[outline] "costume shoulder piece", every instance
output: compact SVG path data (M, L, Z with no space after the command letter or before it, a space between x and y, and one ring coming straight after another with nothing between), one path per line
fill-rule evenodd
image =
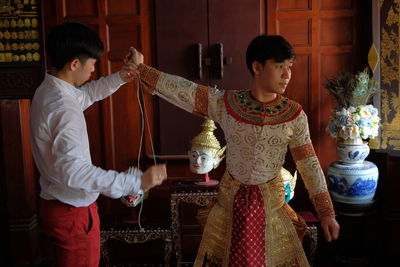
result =
M291 121L299 115L302 109L301 105L281 95L277 94L277 98L272 101L267 103L263 103L256 100L250 95L250 91L243 91L231 90L225 92L224 99L227 110L231 116L240 121L251 124L260 125L273 125Z

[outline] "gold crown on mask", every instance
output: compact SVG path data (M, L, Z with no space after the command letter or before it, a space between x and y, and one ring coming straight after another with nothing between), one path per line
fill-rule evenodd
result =
M216 128L217 129L213 120L206 119L201 125L202 129L202 131L196 136L192 139L190 143L192 148L194 147L204 149L208 149L216 151L216 155L218 156L222 155L226 147L225 146L222 150L220 144L213 132Z

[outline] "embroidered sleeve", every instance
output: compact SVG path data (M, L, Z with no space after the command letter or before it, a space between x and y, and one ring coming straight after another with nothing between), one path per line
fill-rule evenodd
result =
M138 67L141 81L151 88L151 93L156 94L167 101L185 110L201 117L212 119L218 122L218 115L221 108L221 103L223 94L220 90L206 86L197 84L181 77L164 73L146 65L142 64Z
M327 188L326 180L318 159L314 150L310 137L307 118L306 114L302 111L299 116L293 122L293 134L289 143L289 147L293 158L299 171L310 196L313 205L318 214L319 218L326 216L334 216L334 210Z

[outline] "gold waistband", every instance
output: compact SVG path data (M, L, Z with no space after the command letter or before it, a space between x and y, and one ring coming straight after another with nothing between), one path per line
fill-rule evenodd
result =
M283 180L280 174L277 177L265 183L254 186L258 186L263 195L268 194L269 196L268 198L271 202L271 210L273 211L283 206L285 202L285 194ZM218 200L220 205L228 210L230 207L230 202L234 197L239 188L242 183L234 178L226 171L221 181L219 188L219 198Z

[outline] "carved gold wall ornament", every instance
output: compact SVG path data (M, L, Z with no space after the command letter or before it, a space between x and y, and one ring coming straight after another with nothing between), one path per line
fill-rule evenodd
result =
M23 26L24 28L24 23L22 19L20 19L22 18L18 19L17 23L18 27L22 28Z
M381 116L382 120L381 149L385 149L393 151L400 151L400 104L399 85L400 69L399 58L400 48L399 35L400 31L399 29L400 19L399 15L400 5L400 0L388 0L380 2L381 24L380 28L381 32L380 44L381 48L380 54L381 68Z
M2 53L0 61L2 66L38 66L42 59L41 53L43 53L40 43L40 19L38 5L37 1L25 0L6 0L5 2L0 0L0 40L4 53ZM2 84L10 84L8 81L6 82L2 80Z
M27 17L24 21L24 26L28 28L31 27L31 20L28 18Z
M34 52L32 56L33 60L33 61L38 62L40 59L40 54L36 52Z

